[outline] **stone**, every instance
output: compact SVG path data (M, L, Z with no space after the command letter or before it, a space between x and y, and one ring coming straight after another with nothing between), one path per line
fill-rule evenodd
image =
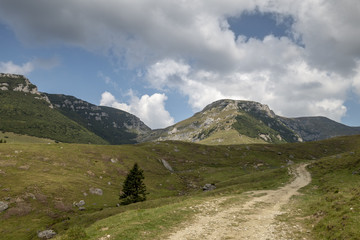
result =
M79 208L84 206L85 205L85 201L83 200L78 201L80 202L74 202L73 205L79 207Z
M215 189L216 189L216 188L215 184L205 184L202 189L204 190L202 191L211 191Z
M98 188L90 188L89 191L91 194L100 195L100 196L104 194L103 193L102 189Z
M166 160L162 159L159 161L161 161L165 168L169 170L171 172L173 172L174 171L171 166Z
M56 232L55 231L50 229L51 230L45 230L38 233L38 237L42 239L49 239L53 238L56 234Z
M8 210L8 204L5 202L0 201L0 212L5 211L7 208Z

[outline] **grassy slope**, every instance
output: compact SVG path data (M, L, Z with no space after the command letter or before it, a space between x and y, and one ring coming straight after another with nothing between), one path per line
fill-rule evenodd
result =
M49 104L43 100L36 99L37 95L30 94L26 94L22 92L4 91L0 91L0 130L7 131L44 138L49 138L60 141L67 142L91 143L106 144L107 142L93 133L89 131L75 122L69 119L56 110L49 108Z
M134 139L139 135L134 128L133 132L125 127L124 124L131 125L140 120L136 117L126 112L112 108L103 106L99 107L76 98L71 96L56 94L47 94L52 104L56 104L64 107L57 108L61 113L85 128L106 140L111 144L130 144L138 142ZM102 117L100 121L96 120L95 115L89 115L92 114L100 114L106 113L108 117ZM63 104L67 101L71 101L73 105ZM144 125L141 129L151 131ZM70 106L74 106L75 104L76 112ZM117 123L118 127L114 127L114 123Z
M194 213L188 210L180 211L184 207L211 195L240 193L252 189L272 188L280 185L288 179L286 168L282 168L289 159L295 162L351 151L350 143L354 140L350 138L340 142L335 140L316 143L273 145L256 145L210 146L177 142L148 143L139 145L107 146L64 144L0 144L0 199L10 203L10 208L0 215L2 223L0 227L0 239L36 239L36 231L50 227L61 233L70 227L76 225L86 227L98 220L133 209L135 211L126 213L131 220L128 225L118 231L127 231L139 237L142 233L135 230L142 226L147 226L145 232L156 235ZM149 191L148 202L114 208L118 200L119 191L127 172L132 166L137 161L145 173L145 182ZM169 215L169 209L179 209L179 215L175 215L165 223L154 226L150 220L158 214L157 221L164 221L161 216ZM215 183L218 189L205 195L200 189L205 183ZM72 206L73 201L86 200L86 210L81 212ZM102 188L103 196L92 195L88 192L91 187ZM171 173L160 164L160 159L166 160L176 172ZM148 210L153 212L140 220L131 214L139 215L143 211L146 216ZM95 225L87 230L90 235L95 236L93 228L100 227ZM113 219L125 217L121 214ZM110 159L117 160L114 164Z
M296 222L294 219L304 219L303 223L307 229L311 229L311 235L313 239L360 239L360 229L359 227L360 217L359 213L360 209L360 141L359 137L352 137L353 141L348 143L350 147L349 151L345 151L340 154L335 154L321 159L315 162L308 167L313 177L312 183L303 190L303 195L297 198L292 205L293 213L286 217L285 221ZM343 138L345 141L350 138Z
M18 134L10 132L0 132L0 139L5 140L7 144L18 143L55 143L55 141L50 139L41 138L25 135Z

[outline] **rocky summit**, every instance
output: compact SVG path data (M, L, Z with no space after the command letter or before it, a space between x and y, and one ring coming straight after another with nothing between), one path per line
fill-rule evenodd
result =
M324 117L285 118L277 115L266 105L257 102L225 99L211 103L202 110L191 117L164 129L152 130L137 117L127 112L109 107L95 105L75 97L61 94L49 94L39 92L36 86L25 77L21 75L0 73L0 111L2 118L0 124L0 130L66 142L105 144L130 144L140 142L174 140L216 145L221 144L266 143L274 143L297 142L321 140L338 136L360 134L360 128L346 126Z
M321 117L286 118L277 115L266 105L256 102L225 99L217 101L208 105L201 111L189 118L165 129L155 130L150 134L141 136L143 141L157 140L155 141L175 140L208 144L228 144L251 143L272 143L313 141L338 136L360 134L360 128L346 126L326 118Z

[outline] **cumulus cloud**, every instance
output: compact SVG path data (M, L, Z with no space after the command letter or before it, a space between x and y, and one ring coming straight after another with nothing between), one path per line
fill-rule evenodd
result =
M0 72L17 74L26 75L32 72L36 69L39 68L46 69L50 69L58 65L60 61L56 58L51 58L53 59L35 59L31 61L24 63L21 65L16 64L11 61L4 62L0 62Z
M34 70L34 64L31 62L24 63L23 65L19 65L15 64L11 61L7 61L9 62L0 62L0 72L6 73L19 74L25 75L28 74Z
M101 98L100 105L113 107L124 111L129 112L137 116L146 124L153 129L159 128L163 128L174 124L174 119L170 116L169 112L165 108L165 101L167 100L167 96L164 94L156 93L150 96L146 95L141 96L140 98L134 95L131 90L129 93L130 98L131 98L129 103L124 103L118 102L114 96L109 92L104 92Z
M339 121L346 111L344 105L348 92L354 88L356 93L360 96L360 85L359 81L360 57L360 29L357 25L360 21L360 2L356 0L335 1L311 0L295 1L279 0L245 1L231 0L218 1L210 0L183 1L169 0L155 0L123 1L111 0L99 1L91 0L87 1L73 0L54 1L42 0L31 2L20 0L0 0L0 20L10 26L21 41L27 44L54 44L63 43L82 47L91 51L98 51L117 59L119 63L130 67L146 69L145 77L149 86L164 91L178 91L189 99L189 103L195 111L218 98L233 98L259 101L268 104L277 112L287 116L316 115L324 115ZM293 18L289 31L289 36L277 37L269 35L261 39L248 38L244 36L237 36L231 31L227 17L238 17L245 13L250 14L257 12L274 14L280 19ZM133 96L129 104L119 103L109 95L104 95L102 100L110 102L106 105L119 104L122 109L127 109L150 122L149 106L156 101L163 107L166 99L165 94L155 94L151 96L145 95L139 98ZM171 118L164 107L160 111L169 123Z

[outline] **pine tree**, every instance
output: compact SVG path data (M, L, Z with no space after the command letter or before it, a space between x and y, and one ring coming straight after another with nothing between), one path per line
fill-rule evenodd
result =
M121 196L120 194L121 205L125 205L146 200L146 187L143 181L144 177L143 172L144 171L139 168L137 163L135 163L133 167L130 171L125 180L123 184L123 188Z

